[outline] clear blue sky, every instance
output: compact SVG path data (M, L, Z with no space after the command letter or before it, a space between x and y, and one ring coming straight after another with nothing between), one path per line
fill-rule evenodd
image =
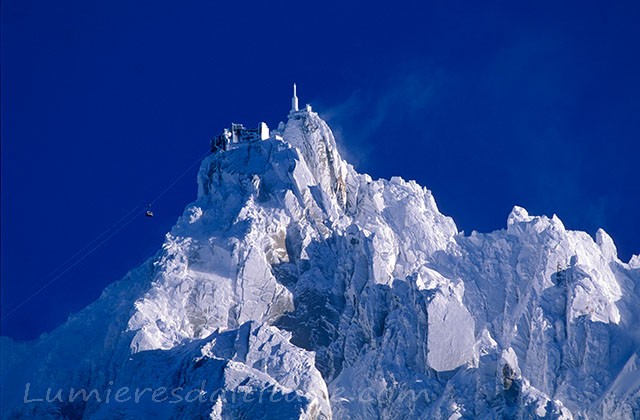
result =
M325 2L274 2L42 1L6 0L2 2L2 248L2 313L12 310L52 277L52 271L137 205L151 201L208 149L209 139L233 121L253 125L264 119L271 127L287 117L291 82L297 82L302 103L309 102L334 127L342 149L358 170L379 177L401 176L431 188L443 213L453 216L460 229L487 231L503 228L512 205L522 205L534 214L558 214L568 228L594 233L601 226L613 236L623 260L640 251L640 179L638 165L640 130L640 11L638 2L535 2L535 6L513 5L525 2ZM2 321L2 334L25 340L51 330L99 296L100 291L161 246L163 235L196 194L195 167L153 205L157 217L148 220L141 215L35 297Z

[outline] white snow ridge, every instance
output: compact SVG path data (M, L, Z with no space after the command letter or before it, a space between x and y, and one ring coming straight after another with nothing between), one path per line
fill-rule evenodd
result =
M640 419L640 256L627 263L619 261L613 240L601 229L594 240L586 233L566 230L558 217L533 216L515 206L504 230L467 236L459 233L453 220L441 214L430 191L400 178L379 181L358 173L340 157L331 129L309 106L299 111L295 100L287 122L269 133L244 138L229 131L218 139L213 153L203 161L198 176L199 194L173 228L156 256L107 288L100 298L53 332L27 344L2 338L2 418L81 419L308 419L607 418Z

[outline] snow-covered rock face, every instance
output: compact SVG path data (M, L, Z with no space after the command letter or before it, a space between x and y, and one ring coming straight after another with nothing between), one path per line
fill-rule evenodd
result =
M567 231L559 219L533 216L516 206L507 219L507 229L485 234L460 235L452 219L441 214L429 190L400 178L379 181L358 173L341 158L329 126L314 112L292 112L282 137L237 144L204 160L198 175L199 194L168 235L158 256L105 290L102 297L48 336L32 343L15 343L3 338L2 413L7 419L17 416L107 418L469 418L640 417L640 327L640 264L637 257L627 264L618 260L613 240L601 229L594 240L583 232ZM48 389L90 388L103 393L125 387L176 390L182 401L71 402L25 402L25 384L30 383L29 396L43 397ZM199 401L185 402L190 391Z

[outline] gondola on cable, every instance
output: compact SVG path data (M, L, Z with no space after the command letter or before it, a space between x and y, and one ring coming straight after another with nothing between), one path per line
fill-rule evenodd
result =
M145 216L148 217L153 217L154 215L153 211L151 209L151 204L148 204L147 211L146 209Z

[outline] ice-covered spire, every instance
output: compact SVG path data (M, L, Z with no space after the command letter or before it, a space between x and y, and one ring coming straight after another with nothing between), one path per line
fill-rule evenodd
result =
M297 112L299 109L298 104L298 100L296 88L296 84L294 82L293 86L293 90L292 105L291 112Z

